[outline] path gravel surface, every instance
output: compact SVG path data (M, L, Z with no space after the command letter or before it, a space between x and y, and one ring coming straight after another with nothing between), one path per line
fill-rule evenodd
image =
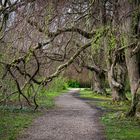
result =
M64 94L56 98L56 105L57 107L53 110L47 111L46 114L36 119L29 128L24 131L24 134L17 140L105 140L104 131L103 127L99 122L99 118L98 111L96 108L92 108L87 104L83 101L74 97L73 94L77 93L79 91L77 90L72 90L65 94Z

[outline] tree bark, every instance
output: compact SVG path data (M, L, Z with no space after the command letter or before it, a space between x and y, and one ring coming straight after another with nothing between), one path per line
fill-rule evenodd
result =
M128 73L128 74L130 85L132 97L131 107L128 113L127 112L127 116L133 117L136 113L137 106L139 102L139 96L137 90L139 87L138 82L140 78L140 70L139 61L140 61L138 57L140 55L140 51L135 54L132 55L132 53L137 44L131 45L131 47L129 47L129 43L130 44L135 41L135 40L139 38L140 32L139 27L140 29L139 23L140 25L140 16L139 18L140 12L139 8L140 4L140 1L135 0L130 2L131 1L126 0L120 1L120 3L122 6L120 8L120 12L122 8L124 11L124 13L130 13L130 15L124 18L123 22L122 23L122 30L125 37L126 43L128 44L124 44L128 46L125 52L126 62Z
M93 91L98 93L101 94L105 94L106 92L104 88L103 81L104 83L105 79L104 75L100 74L96 72L93 72Z
M130 110L127 115L131 117L135 115L136 111L137 105L139 101L138 97L139 97L136 90L138 82L140 78L139 67L139 62L137 58L137 55L135 55L131 57L132 48L128 48L126 52L126 60L128 72L130 84L132 97L132 101Z
M121 72L122 75L119 75L118 72L116 76L118 77L115 77L115 74L112 78L111 73L112 72L108 71L108 79L109 83L112 93L112 100L115 101L123 101L128 100L126 96L125 91L124 80L123 80L125 76L125 74ZM112 82L115 80L112 79L117 79L117 81L115 81L117 83ZM119 79L123 81L120 82Z
M106 62L108 71L107 76L109 85L111 89L112 95L112 100L115 101L123 101L128 100L125 94L125 87L124 83L125 81L126 71L124 67L125 66L124 61L125 60L121 60L121 62L118 62L118 60L113 60L113 56L112 58L111 54L107 53L109 55L106 55ZM104 45L105 49L106 49L108 44L106 36L104 39L104 43L103 41ZM107 49L106 52L108 51ZM114 61L116 62L113 62Z

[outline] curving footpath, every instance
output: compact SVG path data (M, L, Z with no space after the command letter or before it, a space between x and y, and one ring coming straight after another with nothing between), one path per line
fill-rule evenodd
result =
M67 94L64 94L56 98L56 104L57 108L53 110L48 111L46 114L40 117L33 122L30 128L26 129L24 133L18 140L105 140L104 131L103 126L98 122L99 117L98 112L96 108L92 108L87 104L83 101L74 97L73 94L77 93L79 91L72 89L74 90L70 90Z

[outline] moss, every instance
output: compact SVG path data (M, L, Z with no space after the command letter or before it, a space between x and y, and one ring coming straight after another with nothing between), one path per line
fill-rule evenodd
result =
M103 27L101 27L97 29L96 32L96 33L92 39L92 46L91 44L92 48L92 52L94 53L98 52L102 45L101 44L102 40L101 42L102 38L101 35L106 31L104 30L108 30ZM96 41L95 42L95 40L96 40Z
M117 42L116 38L115 31L109 31L108 36L108 50L113 50L116 46Z
M134 36L134 38L137 34L138 36L138 26L140 19L140 10L135 10L132 15L132 24L131 22L132 33Z

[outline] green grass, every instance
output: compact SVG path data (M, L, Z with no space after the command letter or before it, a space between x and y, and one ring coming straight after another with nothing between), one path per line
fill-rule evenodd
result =
M103 123L105 126L106 134L108 139L106 140L140 140L140 121L138 120L127 118L125 118L123 113L107 113L103 115L101 119Z
M112 99L108 96L104 96L100 94L97 94L92 91L88 89L84 89L80 91L80 96L81 98L94 99L99 99L106 100L110 100Z
M35 84L34 86L37 91L38 89L37 102L39 106L39 110L35 112L34 111L33 112L34 108L30 109L27 107L25 107L21 110L15 105L18 104L18 94L15 94L15 96L12 96L9 101L10 105L8 106L0 106L0 140L14 140L21 134L23 129L29 126L35 118L43 114L46 110L46 109L50 109L55 107L55 98L64 92L68 91L67 90L67 84L66 79L62 77L55 78L52 82L47 85L47 89L46 87L42 87ZM30 100L34 99L32 97L34 91L32 89L28 90L28 85L26 90L25 88L24 95L25 93ZM7 83L10 85L14 84L13 83L12 81L12 84ZM12 89L15 86L11 86ZM0 93L0 98L2 98L2 97ZM29 94L30 96L30 97L28 96ZM23 102L25 102L24 99ZM14 88L13 90L15 90Z
M33 110L30 110L27 108L20 110L15 107L6 107L0 106L0 140L15 140L17 136L21 133L24 128L26 128L32 123L33 119L34 119L42 114L42 112L33 112ZM60 91L50 91L44 90L46 91L40 91L42 92L38 99L38 102L40 106L40 108L43 107L46 109L50 109L54 107L55 107L55 98L64 92L66 92L66 90Z
M21 111L17 109L17 110L12 109L12 111L7 110L3 109L3 111L1 108L0 113L0 139L3 140L15 140L17 135L20 134L23 129L24 128L28 127L31 123L33 119L39 115L39 113L34 113L31 111Z
M66 88L65 90L59 91L47 91L41 95L38 99L38 103L39 103L41 107L46 107L44 108L50 109L55 107L55 98L58 96L67 92Z
M135 118L127 118L126 119L125 114L128 110L130 106L130 101L124 102L112 102L111 98L109 95L108 97L91 92L93 91L87 90L85 89L80 92L80 97L83 98L90 99L89 102L90 105L95 104L99 107L103 109L105 112L101 118L101 122L103 123L105 127L105 131L107 138L107 140L140 140L140 120ZM129 93L128 95L129 99L131 97ZM93 102L92 100L93 98ZM99 99L101 100L98 100Z

